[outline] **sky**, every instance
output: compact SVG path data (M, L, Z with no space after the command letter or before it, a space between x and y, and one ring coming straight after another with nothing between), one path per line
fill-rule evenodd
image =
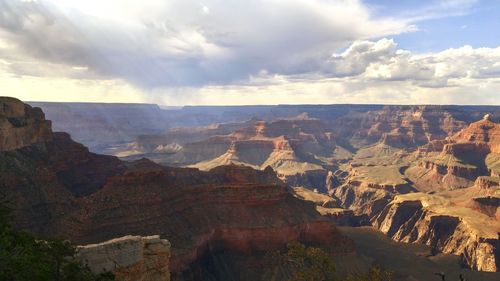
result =
M473 104L500 105L500 1L492 0L245 0L121 0L0 0L0 95L11 96L27 101L127 102L154 103L170 106L191 105L304 104L364 103L391 104Z

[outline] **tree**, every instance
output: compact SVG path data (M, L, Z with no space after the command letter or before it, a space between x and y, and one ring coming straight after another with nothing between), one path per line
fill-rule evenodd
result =
M293 242L288 245L287 257L291 264L295 269L289 281L334 281L338 280L336 276L336 269L332 259L328 254L319 248L307 247L297 242Z
M344 280L345 281L391 281L393 273L390 271L384 269L378 265L374 264L376 265L372 265L368 272L357 274L350 273Z
M266 259L276 267L284 269L285 273L278 277L277 280L298 281L392 281L392 272L386 270L377 265L373 265L367 272L358 274L351 273L344 278L338 277L334 261L328 253L319 248L309 247L297 242L293 242L288 244L286 253L277 252L271 253L267 255Z
M114 276L110 273L97 275L92 273L89 268L75 260L76 248L68 241L60 239L53 239L43 240L27 232L14 230L9 222L11 222L10 209L0 203L0 280L25 281L37 280L44 281L103 281L114 280Z

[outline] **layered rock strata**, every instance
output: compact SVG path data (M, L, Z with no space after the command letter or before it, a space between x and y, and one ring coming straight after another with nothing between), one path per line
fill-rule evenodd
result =
M411 179L420 190L425 191L447 190L472 186L475 180L480 176L495 176L499 168L497 163L500 158L500 125L490 120L489 115L485 115L482 120L471 124L467 127L444 141L434 142L426 146L417 153L421 154L420 160L406 171L407 176Z
M450 107L430 106L386 106L380 110L364 112L353 112L335 120L335 127L338 134L349 138L352 144L356 146L362 146L375 143L381 141L387 144L403 147L414 147L425 144L432 140L444 138L450 136L466 126L465 122L456 119L454 112L456 109Z
M238 166L219 167L209 172L203 172L193 169L176 169L157 167L149 167L152 163L136 163L137 167L122 176L113 178L100 191L85 198L82 204L88 208L84 213L80 212L68 219L83 221L76 233L66 233L78 241L97 241L106 239L111 235L160 233L172 243L171 269L177 274L189 268L189 264L195 261L206 251L234 251L250 255L283 247L287 242L295 240L332 247L337 252L349 251L349 242L345 241L330 222L317 213L313 206L294 198L276 178L271 169L261 172ZM118 190L128 190L125 195Z
M382 154L373 152L375 146L359 150L349 165L345 165L349 174L344 184L335 189L334 195L340 200L341 206L349 208L357 215L366 214L373 225L393 239L400 242L428 244L437 252L449 253L461 256L464 263L474 269L485 271L497 271L500 257L499 248L499 214L500 190L498 186L500 181L495 172L498 167L497 147L499 126L486 115L482 120L474 123L445 140L435 140L411 153L402 153Z
M374 226L378 228L393 239L397 241L411 243L422 243L430 246L437 251L461 256L466 264L477 270L494 272L499 270L500 263L498 250L500 246L500 223L482 214L470 211L464 213L463 209L448 204L446 200L437 196L418 193L414 193L396 197L391 203L387 205L373 221Z

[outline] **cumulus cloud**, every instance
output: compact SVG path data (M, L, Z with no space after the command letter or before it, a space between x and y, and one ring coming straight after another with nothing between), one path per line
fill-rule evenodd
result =
M333 55L330 60L333 72L337 75L342 76L349 76L358 75L364 73L369 65L378 61L387 61L394 56L396 46L395 42L384 38L376 42L368 41L356 41L342 53Z
M421 86L437 87L458 86L461 80L470 79L500 78L500 47L494 48L473 48L467 45L460 48L454 48L435 53L423 54L413 54L407 50L397 49L397 44L391 39L383 39L376 41L359 41L355 42L343 52L332 56L331 62L332 76L358 76L366 79L394 81L407 80Z

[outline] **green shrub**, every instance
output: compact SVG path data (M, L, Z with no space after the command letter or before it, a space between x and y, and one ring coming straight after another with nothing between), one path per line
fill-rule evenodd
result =
M293 242L289 244L285 253L275 252L267 255L267 259L277 266L286 271L285 277L277 278L289 281L392 281L392 273L376 265L372 266L368 272L356 274L352 273L342 278L337 275L335 264L331 256L320 248L308 247L297 242Z
M34 280L43 281L103 281L114 280L114 276L110 273L97 275L92 273L86 266L78 262L74 258L77 249L68 241L57 239L52 239L46 240L40 239L30 233L13 229L10 224L10 210L0 204L0 280L25 281L30 281Z

